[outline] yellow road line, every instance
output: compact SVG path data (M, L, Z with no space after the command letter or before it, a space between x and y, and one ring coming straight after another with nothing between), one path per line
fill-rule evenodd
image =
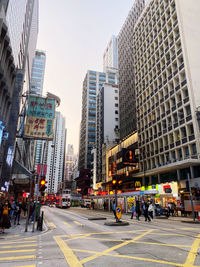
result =
M11 244L15 244L28 243L34 243L37 241L11 241L7 242L0 242L0 245Z
M4 246L0 247L5 249L6 248L14 248L27 247L35 247L38 245L36 244L26 244L28 245L23 245L9 246Z
M25 256L21 256L11 257L6 257L0 258L0 261L7 260L14 260L29 259L35 259L36 257L36 255L29 255Z
M78 225L82 226L84 225L76 221L73 222Z
M73 252L72 250L60 237L54 236L54 238L56 242L60 248L64 255L66 260L70 267L74 267L74 266L78 267L82 267L82 265L76 256Z
M4 238L4 236L0 238L6 239L10 239L11 238L21 236L18 234L14 235L12 235L6 236Z
M29 249L27 250L12 250L4 251L0 251L0 254L9 253L17 253L28 252L32 252L37 250L35 249Z
M158 263L164 264L168 265L179 266L183 267L185 265L177 263L173 262L169 262L161 260L158 260L146 258L136 257L132 256L120 255L106 254L105 252L105 255L110 256L121 258L136 259L134 260L144 261Z
M110 248L102 252L99 252L92 256L86 258L82 260L81 259L81 263L85 263L89 261L93 260L100 257L101 256L105 253L108 253L112 251L122 247L132 242L132 241L136 241L140 239L146 235L150 234L150 233L155 230L153 229L150 230L136 237L132 240L129 240L117 245Z
M25 266L13 266L16 267L36 267L36 265L27 265Z
M133 243L144 244L153 245L164 246L175 247L179 247L177 248L182 247L187 248L191 248L191 246L185 245L181 245L167 244L159 243L149 242L137 241L133 241Z
M194 241L191 248L190 252L189 252L185 263L184 266L187 267L193 266L194 263L197 255L200 243L200 233Z
M66 222L64 222L62 223L69 227L71 227L71 225Z
M170 234L166 233L152 233L152 235L157 235L170 236L186 236L183 234L177 234L171 233L173 234L168 233Z

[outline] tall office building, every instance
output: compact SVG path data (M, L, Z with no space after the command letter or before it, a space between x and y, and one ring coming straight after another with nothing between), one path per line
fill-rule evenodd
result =
M105 83L102 88L101 88L97 97L97 115L96 122L97 120L96 129L96 138L94 155L93 168L93 188L96 183L102 182L103 177L102 174L102 146L106 144L110 147L109 144L115 145L119 140L119 96L118 85L114 84Z
M69 144L68 143L67 153L65 159L65 167L64 178L64 182L66 182L66 186L64 187L68 188L67 187L68 182L71 182L72 185L74 168L74 167L77 160L77 156L74 152L74 150L73 145Z
M124 24L119 33L118 38L118 58L119 80L119 99L120 99L119 103L120 107L119 106L120 116L120 138L124 138L131 133L136 129L136 100L135 93L134 76L134 72L133 47L133 28L145 5L145 0L136 0L126 19Z
M137 116L138 138L140 153L140 165L141 173L137 175L145 178L144 184L153 184L171 181L179 181L180 185L179 189L186 188L186 181L188 174L191 179L191 186L200 186L200 166L200 110L200 96L199 92L200 78L199 74L200 72L199 49L200 45L200 30L199 26L200 20L200 2L193 0L172 0L170 1L150 1L141 15L133 30L134 63L135 67L135 80L137 104Z
M54 124L54 140L46 143L45 156L44 163L47 164L47 173L46 177L47 185L47 190L45 190L49 193L57 193L58 187L58 185L64 181L64 164L65 154L66 134L65 123L65 119L60 112L56 112L56 114Z
M105 72L98 72L89 70L86 75L83 83L82 102L82 115L80 135L79 154L79 170L91 169L92 165L91 166L92 159L91 150L95 144L96 128L96 110L97 96L104 83L117 84L118 82L118 75L116 71L104 73Z
M31 74L30 94L42 95L43 91L44 76L46 63L46 55L44 51L36 50L35 55L33 62ZM42 155L44 147L45 141L39 140L37 142L36 140L35 156L35 160L34 161L36 169L38 164L42 164Z
M103 70L104 72L108 71L109 67L111 70L112 68L117 69L118 69L118 54L117 41L117 37L113 35L110 40L105 50L103 57Z
M46 54L44 51L36 50L35 55L33 62L31 74L31 78L30 93L33 94L42 95L43 91L44 76L46 63Z
M11 169L15 170L12 166L14 156L15 154L15 161L17 161L28 169L32 169L33 165L33 160L29 157L31 153L29 153L31 145L26 143L20 139L17 140L17 144L15 146L17 129L17 125L21 126L18 133L21 135L23 131L23 123L24 115L23 111L24 97L20 97L20 95L24 95L29 89L31 73L31 69L35 51L38 31L38 0L3 0L0 4L4 6L5 17L6 19L7 29L9 36L9 41L11 45L13 58L10 53L11 51L6 55L10 55L10 65L13 69L12 60L16 68L16 75L15 86L10 103L11 103L9 108L10 112L10 116L7 130L9 134L5 144L6 147L5 152L2 171L2 183L9 180L11 176ZM19 117L21 121L18 122ZM18 115L21 114L20 118Z

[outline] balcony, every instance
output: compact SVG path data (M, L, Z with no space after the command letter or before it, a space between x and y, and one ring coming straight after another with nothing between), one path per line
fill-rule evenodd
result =
M172 126L169 126L168 129L168 131L171 131L172 130Z
M167 144L165 147L165 150L169 150L169 146Z
M172 112L176 110L176 106L175 104L172 108Z
M181 125L185 123L185 120L183 119L181 120L180 120L179 124Z
M166 113L168 116L170 114L170 110L167 110Z
M177 128L178 126L178 122L176 123L174 123L174 128Z

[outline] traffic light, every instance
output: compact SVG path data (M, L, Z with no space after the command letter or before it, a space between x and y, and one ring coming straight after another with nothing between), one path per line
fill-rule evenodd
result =
M40 192L44 192L47 187L46 186L46 182L45 177L42 177L40 181L39 190Z
M123 182L122 179L119 178L118 180L118 184L117 182L118 186L117 189L122 190L122 186Z
M115 177L113 177L112 182L112 189L117 189L117 178Z
M123 182L122 178L119 177L121 176L114 176L112 180L112 189L122 190L122 186Z

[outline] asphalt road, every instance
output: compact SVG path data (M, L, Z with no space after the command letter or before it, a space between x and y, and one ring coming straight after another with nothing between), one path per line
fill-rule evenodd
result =
M105 267L110 266L118 267L141 266L200 266L200 225L187 224L180 221L163 219L163 220L156 219L151 222L144 222L144 218L141 217L141 221L131 220L129 216L124 215L122 219L127 221L131 224L128 226L106 226L104 220L98 220L92 221L87 218L96 217L100 218L106 217L108 221L112 221L113 217L112 213L76 208L72 208L65 210L54 208L44 207L45 219L49 227L48 231L40 235L26 238L13 237L0 240L0 266L5 267L12 267L16 266L31 267L41 266L46 267L63 267L69 266L73 267L86 266L101 266Z

